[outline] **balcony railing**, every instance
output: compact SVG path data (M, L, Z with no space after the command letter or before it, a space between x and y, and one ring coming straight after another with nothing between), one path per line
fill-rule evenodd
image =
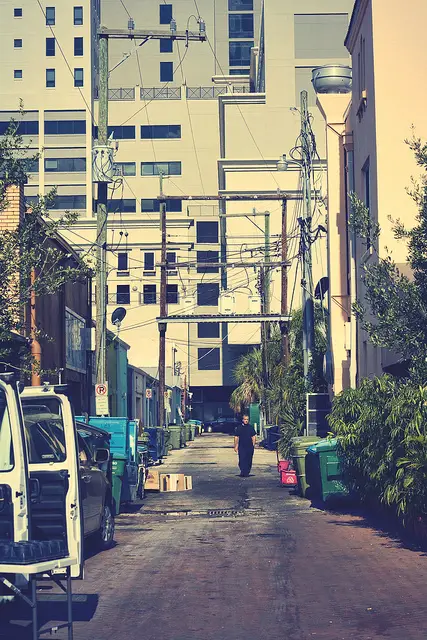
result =
M151 88L140 88L140 96L142 100L162 100L166 99L181 100L181 87L155 87Z
M196 100L214 99L219 96L227 93L227 86L216 87L218 86L211 86L209 87L187 87L186 92L187 99L198 99Z
M108 94L109 100L114 101L135 101L135 88L133 87L131 88L110 88ZM95 94L95 99L99 99L99 91L96 87Z

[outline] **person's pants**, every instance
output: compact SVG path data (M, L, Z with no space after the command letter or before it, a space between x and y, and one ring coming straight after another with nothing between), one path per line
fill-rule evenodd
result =
M254 453L254 448L252 447L248 448L238 448L239 460L239 466L242 476L249 476L252 466L253 457Z

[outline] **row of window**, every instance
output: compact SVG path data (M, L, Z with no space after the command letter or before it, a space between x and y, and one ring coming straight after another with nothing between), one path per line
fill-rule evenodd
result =
M46 39L46 49L45 47L46 56L50 57L54 57L56 54L56 38L50 37ZM84 41L83 37L74 37L74 55L79 57L84 55L84 47L83 43ZM14 48L23 48L23 40L20 38L14 38Z
M74 68L74 87L84 87L84 72L83 68ZM50 88L54 88L56 85L56 69L46 69L46 87ZM14 69L14 80L23 80L23 69Z
M130 285L117 285L116 294L108 297L109 303L114 304L129 305L131 301L130 298ZM157 289L156 285L143 285L142 300L142 304L158 304ZM167 284L166 299L167 304L178 304L179 298L178 289L178 285L174 284Z
M73 6L73 21L74 25L79 26L83 25L83 6ZM46 7L45 11L46 25L50 26L54 26L56 23L56 11L55 7ZM14 18L23 18L23 9L15 7L14 10Z
M141 139L181 139L181 125L142 125L140 128L140 133ZM112 125L108 127L108 138L113 134L114 139L136 139L136 127L133 125L118 126ZM98 136L98 126L93 126L93 136L96 140Z
M53 199L48 206L49 209L66 210L86 210L86 195L56 195ZM37 203L38 199L37 195L32 196L25 196L26 203L29 207L33 203Z
M197 251L197 263L204 265L210 263L218 263L219 257L218 251ZM144 252L144 272L155 272L155 252ZM129 268L129 260L128 253L118 253L117 270L121 272L128 272ZM220 269L216 266L197 266L197 273L218 273ZM176 252L166 252L166 262L170 265L172 265L169 270L174 271L177 269L173 266L176 262Z
M197 283L197 304L200 306L215 306L218 304L219 290L219 283ZM143 304L158 304L157 288L157 284L147 284L143 286L142 300ZM130 304L130 285L117 285L116 298L113 302L120 304ZM168 304L178 304L178 284L167 284L167 300Z

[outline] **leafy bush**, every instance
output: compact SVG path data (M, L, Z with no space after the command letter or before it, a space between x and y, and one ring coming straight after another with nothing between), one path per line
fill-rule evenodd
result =
M347 389L335 398L329 420L331 429L338 439L339 454L343 462L344 473L349 486L363 498L373 498L395 509L405 522L427 514L427 388L416 385L410 381L399 381L388 375L378 378L363 380L358 389Z

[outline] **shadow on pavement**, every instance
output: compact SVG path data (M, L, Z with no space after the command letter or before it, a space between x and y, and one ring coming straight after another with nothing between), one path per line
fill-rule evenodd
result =
M32 639L31 610L25 603L14 602L2 607L0 622L0 640L6 640L28 640ZM39 603L38 607L39 629L67 622L67 604L65 594L57 593L42 593L38 592ZM93 617L97 608L99 598L97 594L73 594L73 622L89 622Z

